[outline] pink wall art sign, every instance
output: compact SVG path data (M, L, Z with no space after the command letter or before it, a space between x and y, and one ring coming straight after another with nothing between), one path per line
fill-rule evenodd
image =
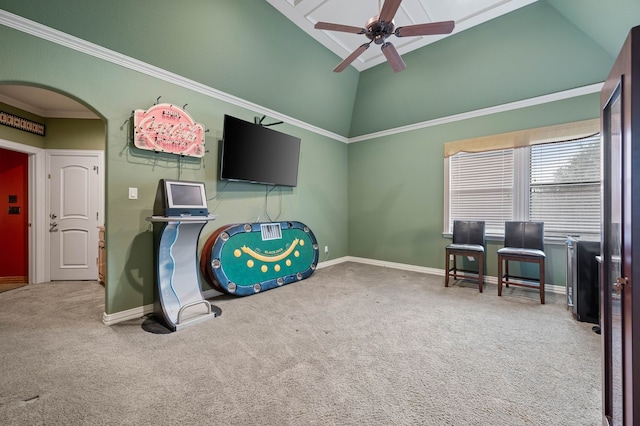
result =
M182 109L171 104L164 103L155 105L147 110L134 110L134 144L139 149L176 154L184 156L203 157L205 152L204 145L204 129L202 125L194 122L192 118Z

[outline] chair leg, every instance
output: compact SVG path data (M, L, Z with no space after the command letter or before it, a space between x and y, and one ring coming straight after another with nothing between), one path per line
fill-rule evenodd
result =
M448 287L449 285L449 268L450 258L450 254L448 249L446 249L445 271L445 287Z
M540 275L539 280L540 294L540 298L541 304L545 304L545 260L544 258L539 260L539 273Z
M498 255L498 296L502 296L502 268L503 260L501 255Z
M483 270L484 262L484 255L479 255L478 257L477 255L478 265L478 278L479 292L482 293L483 291L483 284L484 268Z
M505 287L509 288L509 260L507 259L503 260L505 261L504 272L505 278L504 283L505 281Z

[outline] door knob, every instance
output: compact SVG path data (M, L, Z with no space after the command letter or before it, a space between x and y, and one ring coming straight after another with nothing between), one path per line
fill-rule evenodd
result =
M613 285L613 288L616 295L620 295L622 290L623 286L628 284L628 279L625 277L619 277Z

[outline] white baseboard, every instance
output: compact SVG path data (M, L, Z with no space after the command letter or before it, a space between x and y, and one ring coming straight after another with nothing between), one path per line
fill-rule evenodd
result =
M444 276L444 270L440 269L433 268L414 265L391 262L372 259L349 256L342 258L344 261L348 261L367 264L371 265L391 268L435 275Z
M391 268L435 275L445 277L445 271L441 269L399 263L349 256L338 259L334 264L346 262L348 261L362 263L371 265ZM566 294L566 287L562 285L545 284L545 291L558 294ZM498 280L496 276L491 276L485 275L485 282L497 285Z
M154 312L154 304L150 304L139 307L117 312L112 314L103 313L103 324L110 326L122 322L135 319L137 319ZM317 265L317 269L342 263L346 261L344 257L338 259L334 259L326 262L322 262ZM203 298L209 299L224 294L214 289L210 289L202 292Z
M445 273L444 269L433 268L414 265L391 262L365 258L349 256L345 256L340 258L332 259L328 261L318 263L317 270L347 262L355 262L370 265L436 275L444 277ZM153 312L154 308L153 304L109 314L103 313L103 323L110 326L128 320L140 318ZM546 284L544 289L551 293L562 294L566 294L566 290L565 286ZM203 292L203 298L208 299L224 294L212 289ZM497 277L493 276L485 276L485 282L493 284L497 284Z
M321 269L325 267L333 266L345 262L346 257L342 257L342 258L331 259L331 260L320 262L317 265L316 269Z
M149 314L153 312L154 308L154 304L150 304L139 307L117 312L112 314L103 313L103 323L108 326L116 324L125 321L133 319L137 319Z

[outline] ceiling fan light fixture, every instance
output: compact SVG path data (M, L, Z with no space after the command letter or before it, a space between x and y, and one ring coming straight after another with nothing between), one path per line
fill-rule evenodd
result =
M371 40L380 45L384 43L386 38L394 34L395 26L393 21L387 22L380 20L378 16L374 16L367 22L365 35Z
M386 41L387 38L393 35L397 37L433 35L440 34L448 34L452 32L455 25L455 21L446 21L412 25L396 28L393 20L403 0L385 0L381 8L379 3L379 15L374 16L367 21L365 28L325 22L317 22L314 27L321 30L337 31L358 34L363 34L371 41L360 46L354 51L335 68L333 72L341 72L366 50L372 42L381 46L381 50L395 72L399 72L405 69L406 65L392 43Z

